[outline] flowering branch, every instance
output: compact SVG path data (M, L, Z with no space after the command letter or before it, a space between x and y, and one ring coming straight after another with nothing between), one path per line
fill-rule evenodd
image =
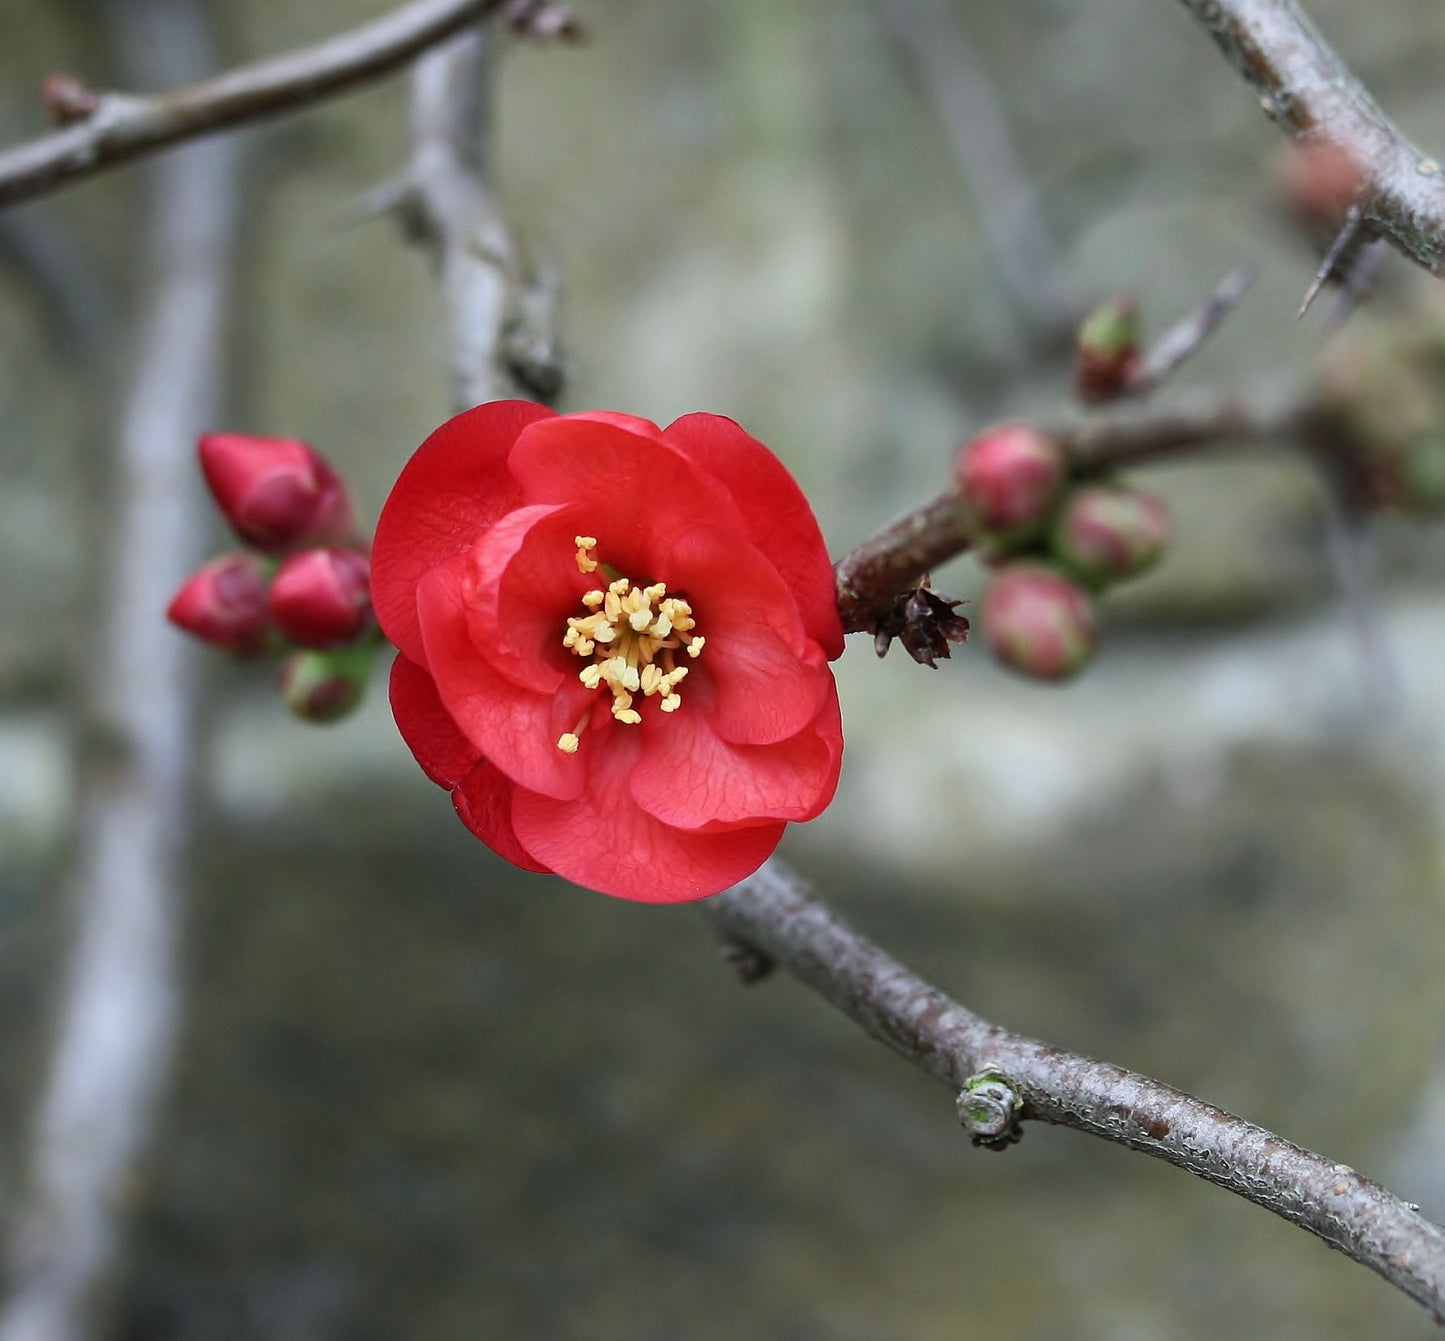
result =
M1293 0L1181 0L1213 37L1226 58L1259 94L1264 112L1293 137L1326 141L1344 151L1365 176L1360 202L1363 227L1388 236L1400 251L1437 275L1445 272L1445 173L1438 162L1413 145L1384 113Z
M1246 443L1287 435L1305 425L1314 408L1298 390L1277 382L1237 394L1202 392L1180 397L1167 407L1141 409L1136 407L1037 426L1062 449L1074 476L1084 476L1201 447ZM970 548L970 536L955 495L950 490L931 498L856 547L835 565L839 606L846 632L856 632L871 628L874 617L900 593L915 585L928 571Z
M1016 1138L1022 1119L1067 1126L1160 1158L1235 1193L1315 1235L1377 1273L1445 1321L1445 1231L1378 1184L1352 1170L1159 1081L1010 1032L979 1017L931 986L842 922L792 874L771 861L756 874L702 906L754 978L763 960L783 966L878 1039L959 1094L959 1116L978 1144L998 1146Z
M0 154L0 208L50 191L95 172L182 141L317 102L403 66L420 53L503 6L506 0L414 0L409 4L381 18L302 49L229 71L206 81L150 96L89 90L66 80L63 102L51 97L52 110L76 124Z

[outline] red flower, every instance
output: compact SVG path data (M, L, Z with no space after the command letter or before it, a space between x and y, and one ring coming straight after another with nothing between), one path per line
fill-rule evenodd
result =
M391 702L401 733L429 777L450 790L462 821L499 854L530 870L548 870L606 894L650 902L690 901L719 891L754 871L776 847L787 821L812 819L828 804L836 785L843 741L830 660L843 650L832 571L817 523L793 478L767 449L727 418L694 413L661 430L644 420L607 412L561 416L527 401L485 403L443 424L411 458L382 511L372 553L372 600L382 628L400 650L391 679Z

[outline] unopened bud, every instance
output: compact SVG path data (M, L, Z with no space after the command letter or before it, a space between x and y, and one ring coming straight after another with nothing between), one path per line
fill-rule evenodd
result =
M1058 446L1047 436L1026 423L1000 426L972 439L960 450L955 463L956 490L964 515L981 548L996 552L1009 551L1039 534L1053 511L1066 476L1066 464Z
M270 589L270 613L278 629L292 641L304 647L323 649L335 648L352 641L370 625L369 561L361 552L347 549L311 550L287 558L277 572Z
M291 712L304 720L316 723L330 723L347 715L359 705L365 693L374 657L372 647L329 652L310 650L296 651L287 656L281 667L281 696Z
M343 545L352 539L353 508L347 488L330 464L305 442L289 439L259 438L233 434L207 434L199 440L199 455L205 478L224 517L242 539L268 553L282 554L304 546Z
M264 649L270 624L267 602L267 569L263 560L251 554L232 554L213 559L190 576L172 600L166 613L170 621L194 637L240 656L255 655Z
M1089 403L1098 403L1116 399L1127 390L1129 382L1139 364L1138 340L1139 328L1136 305L1129 297L1116 297L1097 306L1085 319L1079 328L1076 340L1076 388L1080 398Z
M1134 489L1093 484L1073 491L1057 518L1051 536L1053 554L1073 573L1092 586L1101 586L1139 575L1157 562L1169 537L1168 509L1157 497Z
M983 618L990 647L1001 662L1022 674L1045 679L1065 679L1075 674L1089 661L1097 641L1092 603L1085 589L1056 571L1036 564L1015 564L999 570L993 575L983 600Z

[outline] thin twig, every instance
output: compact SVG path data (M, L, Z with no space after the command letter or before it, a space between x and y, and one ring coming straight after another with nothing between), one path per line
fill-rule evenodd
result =
M972 53L949 13L937 0L878 0L879 10L895 34L945 132L958 170L982 224L988 255L999 278L1032 324L1044 334L1063 339L1072 333L1078 306L1047 230L1035 194L1021 166L987 71Z
M702 905L729 945L742 946L787 970L900 1055L956 1092L978 1089L981 1078L1019 1103L1016 1118L1067 1126L1155 1156L1235 1193L1317 1236L1378 1274L1431 1311L1438 1322L1445 1313L1445 1232L1380 1185L1352 1170L1154 1079L1022 1036L982 1019L928 984L842 922L792 874L773 861L752 877ZM1001 1144L1015 1115L1008 1111L1006 1123L973 1128L980 1143Z
M99 94L94 111L72 126L0 154L0 207L48 192L75 180L169 145L316 102L406 65L413 57L498 8L505 0L416 0L381 18L306 48L226 72L205 82L147 96L108 92Z
M1361 204L1365 227L1389 237L1401 252L1436 274L1445 273L1445 174L1439 162L1413 145L1378 106L1294 0L1180 0L1212 35L1227 59L1259 94L1264 111L1293 137L1315 136L1339 147L1366 172Z
M1126 380L1125 395L1149 395L1176 372L1189 358L1193 357L1240 302L1259 276L1257 267L1245 264L1230 272L1198 307L1170 327L1152 345Z
M1310 406L1294 387L1273 382L1233 396L1204 392L1179 397L1166 407L1131 407L1052 423L1042 422L1038 426L1061 446L1074 476L1088 475L1208 445L1244 444L1288 435L1306 420ZM970 537L951 491L931 498L855 547L835 565L839 608L846 631L872 630L876 616L898 595L916 585L932 569L969 548Z
M69 1341L98 1333L86 1321L91 1295L112 1260L121 1197L144 1146L168 1066L176 1015L175 927L180 913L179 863L187 835L193 757L191 653L159 615L201 545L201 520L193 448L196 433L214 422L218 409L230 266L239 208L235 145L218 143L189 149L153 167L148 265L155 278L139 330L139 360L121 421L108 508L109 556L92 566L105 582L98 643L87 660L91 723L78 820L75 882L78 930L35 1133L32 1201L19 1221L0 1336L5 1341ZM131 69L175 80L207 66L212 57L203 0L116 0L109 10Z

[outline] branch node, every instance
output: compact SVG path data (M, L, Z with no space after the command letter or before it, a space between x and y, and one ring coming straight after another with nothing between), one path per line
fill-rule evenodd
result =
M101 93L74 76L52 72L42 80L40 94L42 103L49 118L56 126L69 126L89 119L102 107L103 97Z
M728 938L721 948L722 958L734 969L743 985L749 985L761 981L771 975L776 967L776 961L760 948L748 942Z
M514 32L527 39L540 42L558 41L581 42L587 38L586 28L569 8L552 0L508 0L502 16Z
M1001 1151L1022 1138L1022 1128L1020 1118L1023 1102L1012 1082L997 1064L988 1063L967 1078L957 1098L957 1110L960 1122L970 1134L974 1146Z

